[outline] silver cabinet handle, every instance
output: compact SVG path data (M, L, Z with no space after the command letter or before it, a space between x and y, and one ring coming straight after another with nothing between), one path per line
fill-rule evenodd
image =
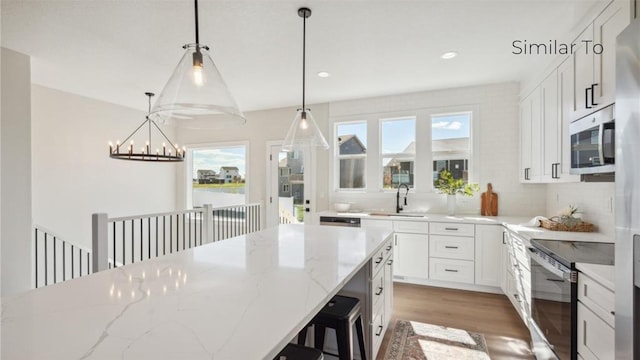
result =
M376 264L380 264L382 262L383 258L382 255L380 258L379 256L375 262Z
M390 244L386 249L386 251L390 251L392 248L392 247Z
M457 228L445 227L445 230L452 231L458 231L459 229Z
M457 274L458 270L452 269L451 269L445 269L446 272L456 272Z
M374 294L378 296L382 294L383 290L383 288L382 287L378 287L378 291Z
M458 249L458 246L445 246L446 249Z
M390 259L387 263L387 265L392 265L393 263L393 259Z

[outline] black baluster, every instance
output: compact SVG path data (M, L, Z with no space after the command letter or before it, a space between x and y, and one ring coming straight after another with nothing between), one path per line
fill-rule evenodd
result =
M38 288L38 229L36 229L34 230L35 234L34 233L35 241L35 247L34 245L35 251L35 262L36 266L35 277L35 287Z
M75 278L74 277L74 245L71 245L71 279Z
M45 231L45 240L44 238L45 244L45 286L48 285L48 235Z
M54 236L53 243L53 282L54 284L57 283L57 269L56 242L56 236Z
M112 250L113 256L113 268L117 267L116 244L116 223L114 220L113 225L113 232L112 230L113 238L112 240L113 244L113 252Z

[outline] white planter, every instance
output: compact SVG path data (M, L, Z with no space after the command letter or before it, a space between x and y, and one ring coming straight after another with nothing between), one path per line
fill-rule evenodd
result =
M451 216L455 215L456 205L456 195L447 195L447 215Z

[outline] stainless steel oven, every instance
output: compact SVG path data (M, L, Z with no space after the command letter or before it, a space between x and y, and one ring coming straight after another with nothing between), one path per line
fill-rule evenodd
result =
M615 135L614 104L603 109L569 124L570 140L571 164L570 173L575 174L590 174L611 173L615 171Z

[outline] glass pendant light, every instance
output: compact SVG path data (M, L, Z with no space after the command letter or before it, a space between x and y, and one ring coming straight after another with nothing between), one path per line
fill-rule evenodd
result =
M300 147L307 146L319 147L327 150L329 146L320 129L312 116L310 109L306 108L305 103L305 95L306 45L306 19L311 16L311 10L307 8L299 8L298 15L303 18L303 55L302 78L302 107L298 109L295 117L287 133L283 147L283 151L293 151Z
M238 107L208 52L210 47L199 44L198 0L194 0L195 16L195 43L184 45L185 53L158 97L151 111L151 115L160 123L188 128L202 129L222 127L235 124L242 125L246 123L246 119Z

